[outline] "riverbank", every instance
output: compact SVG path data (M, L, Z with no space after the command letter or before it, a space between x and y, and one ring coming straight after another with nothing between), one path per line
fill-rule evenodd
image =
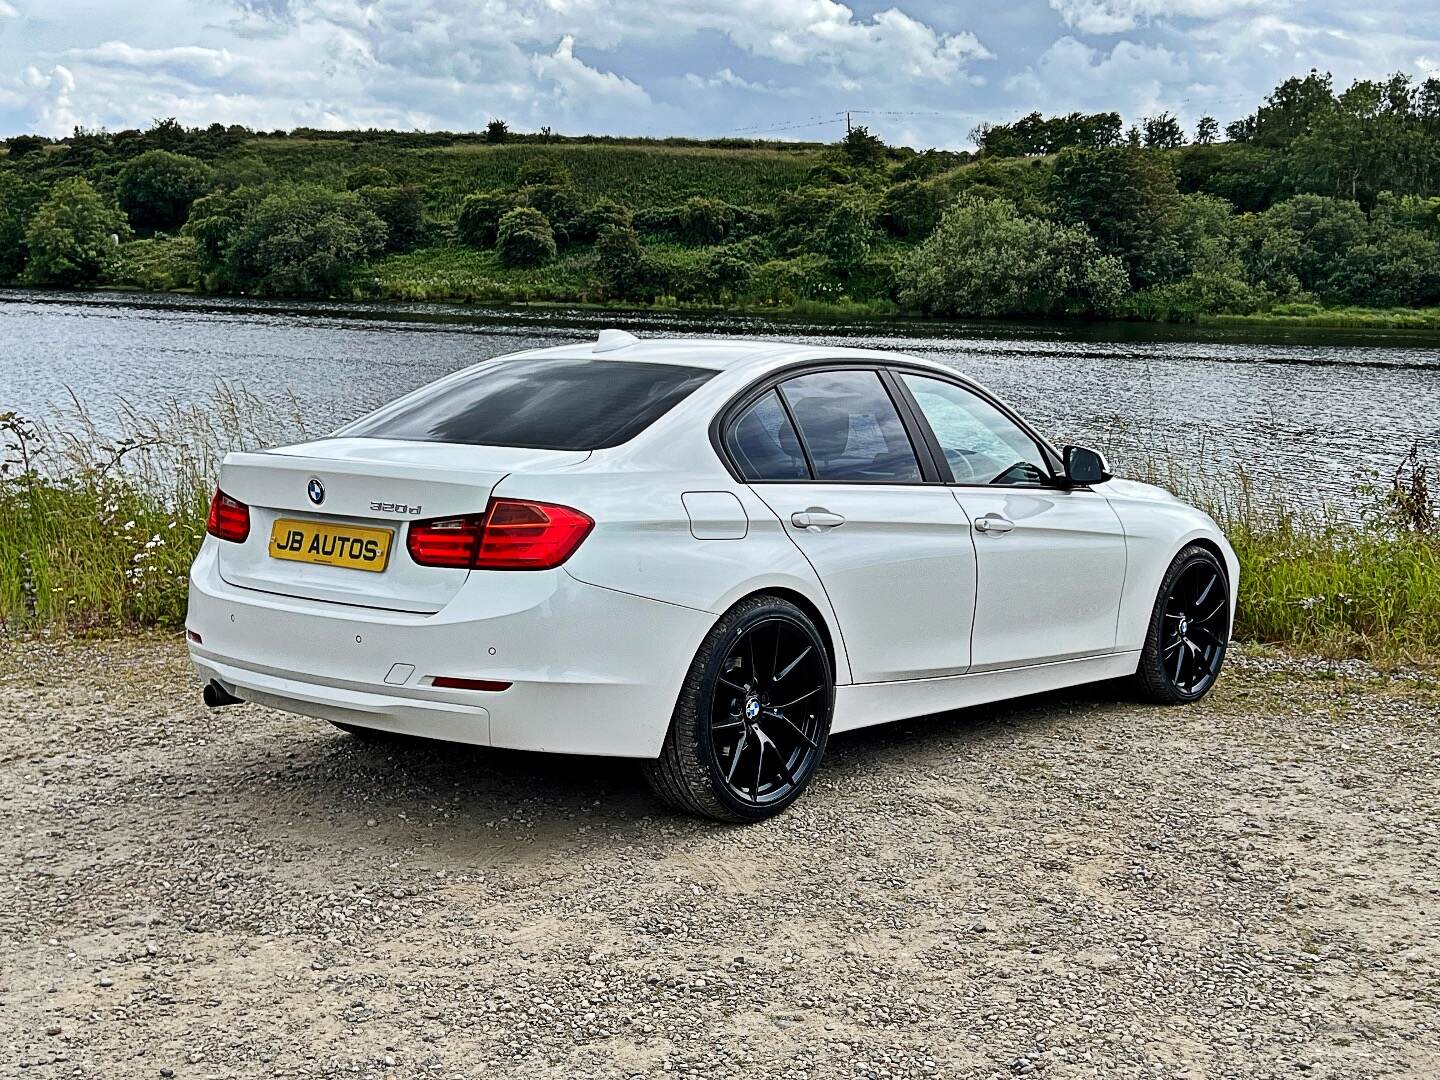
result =
M624 314L748 315L821 319L890 319L924 324L935 321L888 298L867 299L804 297L782 288L761 296L730 296L726 302L659 294L649 301L607 298L595 275L594 258L586 254L566 256L538 269L506 267L495 252L445 246L419 249L355 268L328 300L524 307L559 306ZM1242 314L1213 313L1182 307L1155 310L1140 304L1123 305L1106 319L1144 324L1186 324L1221 327L1411 330L1440 332L1440 308L1377 308L1277 302L1266 308ZM164 242L138 241L131 243L104 287L112 290L202 296L193 265L172 265ZM703 257L703 249L666 246L666 257L681 263ZM1095 316L1054 314L1043 321L1085 326L1100 322ZM988 320L997 324L1014 324L1016 317ZM240 298L234 294L218 293L217 298Z
M784 816L738 831L671 815L653 801L631 762L517 754L429 743L362 744L323 723L250 705L205 710L178 634L21 645L0 654L0 792L15 824L0 839L0 942L6 955L4 1056L35 1075L373 1077L457 1075L897 1077L1029 1075L1091 1080L1184 1073L1262 1078L1432 1076L1440 1067L1440 955L1432 932L1440 778L1434 767L1440 691L1421 680L1385 677L1359 664L1292 663L1237 653L1210 697L1180 710L1130 704L1099 686L838 735L805 799Z

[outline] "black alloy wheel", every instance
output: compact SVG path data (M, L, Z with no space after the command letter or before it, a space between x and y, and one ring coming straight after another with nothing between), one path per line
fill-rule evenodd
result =
M1181 552L1172 564L1161 586L1137 674L1144 692L1153 699L1165 703L1184 703L1198 700L1214 685L1221 671L1230 635L1230 592L1225 572L1218 558L1207 548L1192 545Z
M700 648L682 690L660 758L645 768L656 794L679 809L725 821L756 821L780 812L800 795L817 770L828 740L835 691L831 663L823 639L808 615L786 599L761 595L740 602L722 617Z
M783 617L772 617L753 624L734 638L717 674L710 715L712 753L723 774L726 787L736 799L759 807L787 799L813 770L819 754L821 718L828 704L829 674L823 651L799 625Z

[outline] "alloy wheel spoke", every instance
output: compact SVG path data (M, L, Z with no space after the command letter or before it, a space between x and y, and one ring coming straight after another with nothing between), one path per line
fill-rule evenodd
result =
M820 693L821 687L815 687L786 703L773 706L774 710L781 712L807 699Z
M802 652L781 671L777 673L773 676L773 681L777 683L781 682L790 675L809 654L812 648L810 645L806 645Z
M734 778L738 768L742 753L748 743L748 727L740 736L734 749L726 779L727 784L733 784Z
M808 734L788 717L779 712L772 710L766 710L763 714L783 722L809 749L815 749L817 744Z

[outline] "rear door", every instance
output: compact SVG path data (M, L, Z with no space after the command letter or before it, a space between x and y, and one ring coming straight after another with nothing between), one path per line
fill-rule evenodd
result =
M937 377L901 371L897 381L928 426L933 458L941 459L951 478L954 497L973 526L977 570L976 607L971 645L973 672L1105 654L1114 651L1118 613L1126 572L1125 536L1119 519L1104 496L1084 488L1066 489L1054 481L1050 460L1033 436L1002 408L968 388Z
M727 447L735 466L780 519L816 571L836 613L855 682L883 682L962 673L967 668L975 592L974 554L968 517L944 486L926 475L931 463L912 446L885 378L874 368L818 370L790 378L751 402L728 428Z

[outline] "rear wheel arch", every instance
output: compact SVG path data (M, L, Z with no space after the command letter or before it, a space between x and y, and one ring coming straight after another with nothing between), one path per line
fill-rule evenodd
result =
M832 676L838 684L842 668L838 661L835 637L824 613L809 597L796 590L779 586L757 588L736 599L727 609L735 603L761 596L774 597L785 600L795 605L811 619L819 633L825 646ZM848 670L848 665L842 670Z

